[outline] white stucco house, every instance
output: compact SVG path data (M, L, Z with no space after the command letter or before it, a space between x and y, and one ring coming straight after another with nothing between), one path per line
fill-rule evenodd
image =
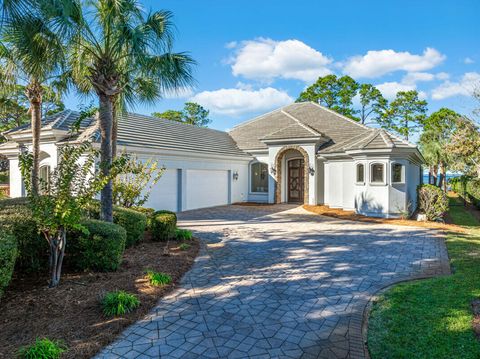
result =
M179 212L199 208L242 202L323 204L372 216L393 217L404 211L416 209L416 188L421 183L423 158L415 145L406 142L384 130L365 126L314 103L307 102L292 104L242 123L227 132L193 126L136 114L129 114L119 120L118 150L134 153L141 159L155 158L168 169L153 189L147 206ZM79 113L68 110L44 119L41 134L41 176L47 176L50 169L56 165L58 148L64 143L91 139L98 144L98 132L94 119L86 119L82 121L79 135L71 136L70 127L78 119ZM8 131L4 134L8 141L0 146L0 153L7 156L10 162L10 196L16 197L25 195L18 163L20 147L31 146L31 132L28 125Z

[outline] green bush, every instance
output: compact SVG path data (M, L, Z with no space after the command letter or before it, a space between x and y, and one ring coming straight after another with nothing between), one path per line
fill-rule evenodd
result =
M0 235L0 298L3 294L4 290L10 282L13 272L18 252L16 239L13 235L8 233L2 232Z
M438 187L429 184L425 184L418 187L418 198L419 208L422 213L425 213L427 220L432 221L442 220L445 214L448 210L448 199L445 193Z
M480 179L467 176L459 176L461 177L452 178L449 182L453 190L461 196L465 197L466 200L480 209Z
M113 271L117 269L121 262L122 256L125 249L126 235L125 229L119 225L102 221L89 219L85 220L81 223L87 230L88 234L80 232L72 233L67 240L67 245L66 250L68 261L78 268L83 270L88 269L103 271Z
M190 230L184 229L178 229L180 228L176 229L176 238L179 240L192 240L193 236L192 232Z
M25 272L37 272L48 267L48 257L49 249L47 241L40 234L36 223L32 217L32 213L27 198L13 198L11 199L0 200L0 229L13 234L17 241L18 253L16 264L16 269Z
M176 234L176 230L177 218L175 212L165 211L158 211L154 213L152 218L151 229L152 239L157 241L168 240L174 238Z
M147 223L147 219L146 215L136 210L114 206L113 211L113 222L121 226L125 229L127 234L126 245L127 248L139 242L143 238ZM89 211L91 217L95 219L99 219L99 214L100 208L99 203L96 203Z
M123 315L132 311L137 308L140 304L139 299L134 295L121 290L114 292L110 292L106 294L101 303L103 310L104 315L108 317L119 316Z
M131 209L141 213L145 214L147 221L146 229L149 230L151 229L151 220L156 209L144 207L131 207Z
M150 270L148 270L146 275L151 285L156 286L161 286L169 284L172 282L171 276L167 274L161 272L157 272Z
M20 348L18 354L19 358L26 359L55 359L60 358L61 354L65 352L67 349L65 345L59 341L53 341L49 339L45 338L43 339L37 339L35 343L31 345Z

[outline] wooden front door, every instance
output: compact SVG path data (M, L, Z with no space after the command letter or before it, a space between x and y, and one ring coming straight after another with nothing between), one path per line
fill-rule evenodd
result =
M299 202L303 203L304 199L304 159L294 159L287 162L288 171L287 182L287 190L288 202Z

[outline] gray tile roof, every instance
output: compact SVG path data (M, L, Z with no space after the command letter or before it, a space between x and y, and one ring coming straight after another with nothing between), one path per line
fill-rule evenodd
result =
M80 116L79 112L68 110L63 111L53 115L47 116L42 119L42 128L47 129L56 129L64 131L69 131L72 127L78 120ZM9 134L26 130L30 129L31 125L30 123L14 128L4 132L4 134ZM93 124L95 120L91 118L84 118L80 123L80 130L83 130Z
M247 151L268 148L263 140L285 136L291 133L293 138L301 133L306 136L306 128L310 129L323 136L327 142L319 148L319 153L330 153L342 151L349 149L366 149L400 147L416 147L403 141L384 130L370 128L313 102L304 102L289 105L236 126L229 132L240 148ZM298 129L303 126L303 130Z
M117 144L120 146L124 145L155 149L162 149L183 150L215 154L247 157L248 155L239 149L232 138L225 132L206 128L202 128L172 121L133 113L129 113L119 119ZM79 118L80 114L74 111L66 111L47 117L42 121L42 128L53 128L68 132L73 124ZM79 132L65 138L62 142L78 140L83 140L90 138L98 142L99 136L95 119L90 118L82 120ZM29 129L29 124L7 132L11 133Z
M301 125L300 123L294 123L288 126L265 136L261 139L262 141L267 140L285 139L306 138L320 138L322 135L316 131L305 125Z

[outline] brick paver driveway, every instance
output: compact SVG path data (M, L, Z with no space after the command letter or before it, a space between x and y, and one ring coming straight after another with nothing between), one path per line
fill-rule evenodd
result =
M361 330L364 307L373 294L386 285L407 278L448 273L448 261L443 239L434 232L425 229L343 221L310 214L300 207L280 205L259 207L230 206L186 212L180 215L180 225L194 230L205 245L192 270L185 276L179 289L162 299L151 315L127 329L117 341L103 350L98 357L146 358L361 358L365 356Z

